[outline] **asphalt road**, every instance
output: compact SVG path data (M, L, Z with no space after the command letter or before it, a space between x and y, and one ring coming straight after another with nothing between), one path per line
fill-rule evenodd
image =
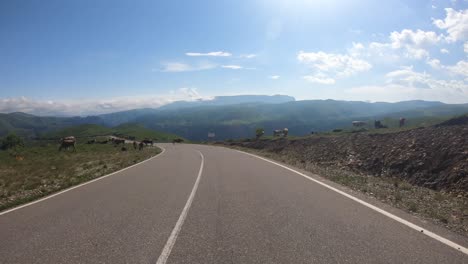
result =
M0 263L158 263L232 263L468 263L468 255L338 193L284 168L249 155L224 148L193 145L180 145L164 144L166 151L157 157L129 169L31 205L0 215ZM444 230L435 230L438 234L467 247L466 240ZM399 216L417 224L427 225L397 210Z

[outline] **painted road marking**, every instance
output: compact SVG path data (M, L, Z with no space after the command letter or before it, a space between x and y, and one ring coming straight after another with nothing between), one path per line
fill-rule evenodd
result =
M285 169L300 175L307 179L319 184L348 198L353 200L369 208L382 214L411 228L432 238L444 244L462 252L468 255L468 249L458 244L436 234L426 229L397 216L386 211L378 207L364 201L347 193L340 190L315 179L307 175L286 166L268 159L249 153L243 151L235 150L244 154L249 155L254 157L276 165L281 167Z
M0 216L29 206L34 204L39 203L59 195L72 190L92 183L106 178L134 167L151 160L160 156L165 152L165 148L161 147L162 151L162 152L155 156L146 160L142 161L138 163L122 169L118 171L109 174L86 182L69 188L61 191L42 198L26 204L1 212L0 211Z
M204 165L204 157L201 152L197 150L199 152L201 159L201 164L198 175L189 197L178 220L167 241L163 250L156 263L158 264L162 264L166 263L173 247L180 232L183 224L187 216L189 210L194 199L201 177Z

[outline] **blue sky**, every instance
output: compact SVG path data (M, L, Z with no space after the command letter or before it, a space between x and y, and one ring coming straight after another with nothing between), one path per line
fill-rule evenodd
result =
M144 107L156 107L175 100L190 100L221 95L248 94L286 94L301 99L324 99L386 101L395 101L417 99L438 100L450 103L468 103L468 0L447 1L307 0L167 1L75 0L0 1L0 112L23 111L44 114L90 114Z

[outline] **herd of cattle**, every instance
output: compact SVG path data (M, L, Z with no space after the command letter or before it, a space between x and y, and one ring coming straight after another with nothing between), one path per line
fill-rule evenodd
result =
M121 144L123 145L122 150L127 150L124 143L132 143L134 149L142 150L146 146L153 146L155 140L145 139L139 142L135 140L135 137L128 137L127 139L111 136L105 140L99 141L95 139L87 141L87 144L106 144L111 143L117 146ZM60 144L59 151L65 149L69 149L71 146L75 151L77 142L75 136L69 136L60 139ZM287 137L289 131L287 127L283 129L278 129L273 131L273 137ZM352 121L352 125L355 127L361 127L369 125L364 121ZM374 127L377 129L383 128L387 128L387 126L383 125L380 120L374 120ZM404 126L407 120L403 117L399 119L399 126L400 128ZM175 138L172 143L182 143L184 140L180 138Z
M153 146L155 140L148 139L144 139L141 141L136 141L134 136L128 139L120 138L113 136L111 136L106 139L101 141L95 139L87 140L87 144L112 144L115 146L119 146L121 143L122 145L121 151L127 151L126 143L131 143L134 149L142 150L145 146ZM59 151L63 150L67 150L71 148L75 151L76 149L77 139L73 136L69 136L60 139ZM177 138L172 141L173 144L178 143L182 143L184 140L180 138Z
M283 129L279 129L273 130L273 136L276 137L287 137L289 131L287 127ZM364 121L352 121L352 126L357 127L363 127L368 125L368 122ZM389 128L387 126L382 124L383 123L379 120L374 120L374 128L378 129L387 128ZM400 128L406 125L406 118L402 117L399 120L399 126ZM336 129L332 131L335 132L339 132L343 130L341 129ZM315 132L311 132L312 135ZM262 134L260 136L264 134L262 132ZM257 135L258 139L259 135Z

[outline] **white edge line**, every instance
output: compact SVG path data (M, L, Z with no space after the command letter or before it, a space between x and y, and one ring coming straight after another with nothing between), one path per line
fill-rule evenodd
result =
M468 255L468 249L458 244L436 234L428 230L410 222L402 218L388 212L378 207L364 201L347 193L340 190L300 172L286 166L262 157L253 154L238 150L234 150L241 153L252 156L276 165L281 167L285 169L300 175L307 179L319 184L348 198L384 215L409 227L438 241L446 245L464 253Z
M0 212L0 216L9 213L29 206L49 199L64 193L72 190L89 184L100 180L104 179L113 175L129 169L136 166L151 160L160 156L165 152L165 148L158 146L158 147L162 149L162 152L153 157L150 158L122 169L100 177L80 184L63 190L52 194L31 202L12 208L2 212Z
M180 215L178 220L171 233L156 263L157 264L165 264L169 257L172 249L181 230L183 224L187 216L189 210L194 199L201 177L203 171L204 163L204 157L201 152L197 150L199 152L201 159L201 163L198 175L189 197Z

